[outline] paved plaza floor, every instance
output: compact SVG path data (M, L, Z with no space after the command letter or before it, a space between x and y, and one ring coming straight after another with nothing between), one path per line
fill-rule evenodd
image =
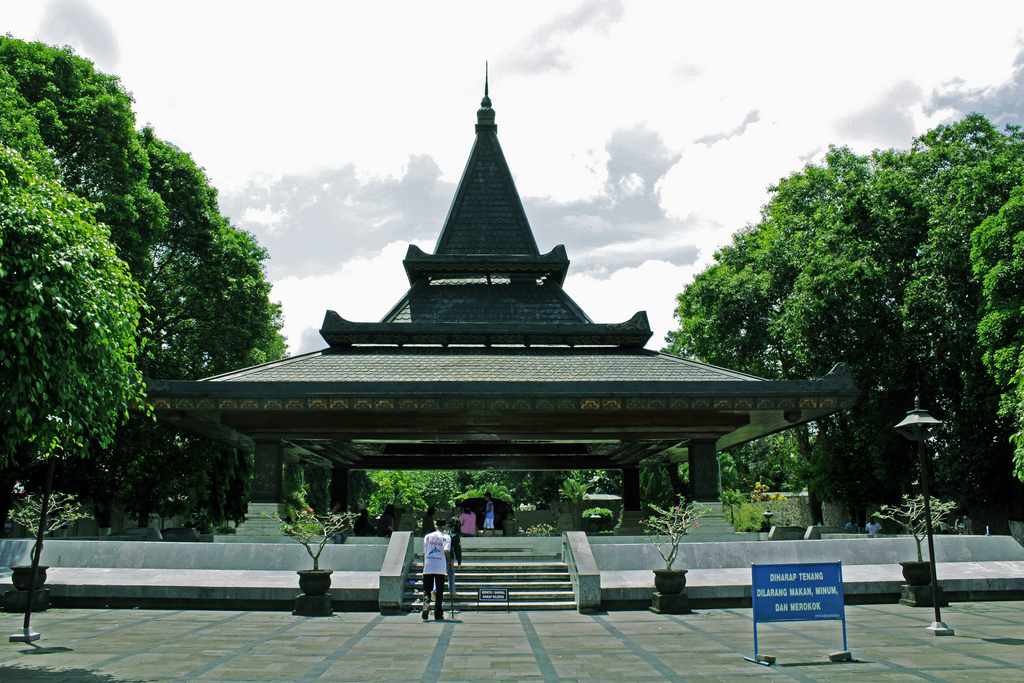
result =
M892 605L863 605L846 607L848 648L857 662L829 662L828 654L842 649L842 626L840 621L758 624L759 652L777 657L776 665L766 667L743 660L754 653L751 609L703 610L690 615L669 616L637 611L582 615L575 612L463 612L445 622L423 622L418 613L396 616L351 612L328 618L304 618L278 612L254 612L56 609L33 616L32 627L43 635L33 644L7 642L8 635L21 632L22 615L0 614L0 682L95 683L118 681L222 682L261 681L598 681L1024 681L1024 602L956 603L942 611L943 621L956 632L954 637L936 637L924 631L933 619L933 610Z

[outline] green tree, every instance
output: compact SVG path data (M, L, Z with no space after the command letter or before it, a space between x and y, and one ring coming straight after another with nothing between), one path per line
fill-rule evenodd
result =
M917 475L913 450L899 440L891 426L919 396L945 422L935 472L937 489L964 504L999 499L1007 494L1008 432L996 413L1000 393L983 365L976 332L984 302L980 281L972 274L969 247L973 230L1005 204L1021 177L1022 140L1014 128L1000 134L981 116L973 115L955 125L939 127L918 139L910 151L887 150L860 157L845 149L830 149L822 166L811 165L779 182L758 223L739 233L679 297L680 329L669 335L670 351L771 379L795 379L826 375L833 362L847 361L863 395L855 407L795 432L794 467L814 495L855 504L895 498Z
M96 71L91 63L69 50L4 38L0 40L0 133L42 166L47 165L68 190L86 199L103 202L96 215L110 227L110 238L146 295L145 320L140 326L142 353L135 359L143 376L159 379L196 379L284 356L279 305L271 303L263 266L267 254L250 235L231 226L218 210L215 191L188 154L157 139L151 128L136 132L131 98L116 78ZM98 453L88 472L68 473L82 496L91 496L100 513L120 502L144 524L152 512L194 512L203 519L228 510L237 518L240 502L226 499L245 491L246 457L155 424L132 424L118 432L114 444ZM154 486L151 477L160 472L168 486ZM13 465L3 472L8 478L19 474Z
M381 514L387 505L394 505L398 508L425 509L426 505L421 490L409 472L384 470L376 470L369 473L370 478L374 483L376 488L371 495L369 508L371 515L375 516Z
M1013 187L1009 201L1000 208L998 214L987 217L973 233L971 257L975 275L981 281L983 294L983 316L978 325L978 334L985 365L1000 389L1000 413L1015 423L1015 464L1017 477L1024 480L1024 187Z
M936 492L961 503L1005 501L1013 480L1006 476L1012 466L1009 422L998 418L1000 390L983 363L984 346L978 344L978 329L985 311L983 285L972 269L971 254L972 234L1005 204L1024 175L1024 136L1014 127L1001 133L981 115L973 114L958 123L936 128L917 139L910 153L911 178L928 210L928 232L920 247L913 280L907 291L906 331L915 365L913 386L921 387L921 398L935 416L945 421L938 449L935 476Z
M141 396L140 378L134 364L137 349L135 333L141 304L139 287L132 281L124 263L117 258L104 227L95 220L95 206L65 191L55 180L41 176L9 147L0 147L0 325L3 341L0 350L3 396L0 411L3 433L0 456L5 461L27 447L47 455L57 449L83 448L88 440L110 443L117 423L125 418L130 402Z
M88 442L111 443L118 423L126 419L130 404L141 397L141 381L134 362L137 353L136 332L141 303L140 291L109 241L109 233L95 218L95 206L65 191L55 179L41 174L10 147L0 146L0 361L0 463L7 473L0 513L5 518L9 508L10 474L28 466L35 456L71 451L84 454Z
M117 78L97 71L89 60L76 56L70 48L55 48L39 43L29 43L8 37L0 37L0 70L8 76L9 91L16 99L4 101L3 107L16 109L22 122L35 121L28 128L52 151L63 187L80 197L102 202L96 213L97 219L107 225L120 257L136 276L149 266L149 245L156 241L165 225L162 202L147 186L148 163L136 130L131 96L123 88Z

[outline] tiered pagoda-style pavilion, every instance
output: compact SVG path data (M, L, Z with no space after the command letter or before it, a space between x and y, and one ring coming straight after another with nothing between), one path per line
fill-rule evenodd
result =
M700 501L719 498L717 451L849 408L859 394L846 365L837 365L827 377L806 381L772 381L644 349L652 334L644 311L621 323L595 324L562 288L569 262L563 245L541 255L496 135L495 114L486 92L477 115L476 140L433 254L410 245L404 264L411 285L407 293L378 323L356 323L328 310L320 332L329 348L197 381L147 381L147 399L159 420L256 454L255 503L278 503L281 491L281 463L292 458L333 466L336 497L345 496L348 469L622 469L625 523L635 522L640 511L638 467L667 460L666 451L685 452L689 460L692 495Z

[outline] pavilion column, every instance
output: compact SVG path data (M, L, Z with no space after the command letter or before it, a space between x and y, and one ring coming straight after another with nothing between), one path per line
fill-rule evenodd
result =
M706 540L727 540L734 532L734 526L726 520L723 505L720 501L721 490L720 485L720 474L715 441L694 441L689 444L689 462L690 498L710 509L700 520L700 524L690 535L702 537Z
M237 527L235 536L241 541L257 542L257 536L264 540L277 537L284 538L280 531L278 523L266 516L283 512L282 497L284 444L279 440L271 441L256 441L255 449L253 487L245 522Z
M640 522L642 518L640 487L640 471L638 467L628 467L622 469L622 499L623 507L621 520L615 528L615 535L643 535L643 528Z
M720 497L720 478L716 445L715 441L694 441L689 444L689 465L690 495L693 500L703 502L718 502Z
M330 485L330 508L332 512L344 513L349 511L348 505L349 491L349 468L333 467L332 469Z

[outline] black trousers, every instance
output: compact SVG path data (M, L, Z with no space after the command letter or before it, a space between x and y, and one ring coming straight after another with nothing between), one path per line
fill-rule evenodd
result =
M457 564L461 565L462 561L461 532L456 532L451 535L451 548L452 554Z
M443 602L446 574L423 574L424 598L424 602L428 601L432 591L436 594L436 598L434 606L434 614L435 618L443 618Z

